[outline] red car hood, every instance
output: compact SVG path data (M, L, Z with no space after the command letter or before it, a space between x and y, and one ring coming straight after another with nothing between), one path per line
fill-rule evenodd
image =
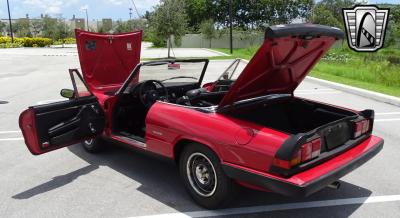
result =
M120 87L127 78L133 69L140 61L141 42L142 36L142 31L120 34L101 34L77 30L75 31L80 62L84 79L92 91L115 87L115 88Z
M219 108L223 108L241 100L257 97L269 94L286 93L292 93L298 86L319 60L337 40L343 38L343 32L337 28L319 25L309 24L292 24L288 25L280 25L268 27L265 36L265 41L229 90L220 103Z

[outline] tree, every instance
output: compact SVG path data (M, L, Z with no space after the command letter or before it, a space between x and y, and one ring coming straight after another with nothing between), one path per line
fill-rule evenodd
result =
M116 27L114 31L117 33L132 32L130 31L141 30L146 30L147 20L143 19L135 19L133 20L123 21L121 20L117 21L117 23Z
M14 29L15 27L15 32L18 37L30 37L32 36L30 30L30 23L29 19L25 18L21 18L17 20L13 26Z
M187 23L187 16L185 12L185 5L183 0L161 0L159 5L156 6L153 14L151 15L149 24L151 28L154 33L154 37L158 37L163 40L168 42L168 58L170 57L171 39L172 34L175 38L176 42L180 42L182 36L186 33Z
M51 38L54 40L56 40L60 38L60 37L57 31L57 19L53 18L50 17L46 15L42 20L43 24L42 35L47 38Z
M350 8L356 4L359 4L364 3L354 0L322 0L316 4L313 10L313 12L310 18L311 22L318 24L320 24L339 27L339 28L344 29L343 23L343 19L342 8Z
M56 41L63 38L72 37L74 34L72 30L65 22L65 20L61 19L52 18L46 15L42 20L42 26L43 24L42 30L42 34L41 34L43 37L50 38Z
M211 19L203 21L200 25L200 31L202 35L203 33L204 38L208 39L210 44L209 45L210 49L212 45L211 46L212 39L216 37L215 22Z
M32 33L35 38L42 30L43 28L43 23L41 19L34 19L36 20L32 20L30 24L31 24Z
M233 18L234 26L244 30L258 28L265 25L282 24L290 23L297 19L306 18L310 13L314 4L314 0L288 0L284 1L276 0L232 0ZM211 11L210 15L218 24L227 27L229 23L229 0L213 0L212 3L215 10Z
M119 20L116 22L116 26L114 32L119 33L124 33L132 31L132 27L127 23L129 22L125 22L121 20Z
M313 12L310 18L311 22L317 24L325 25L329 26L333 26L338 27L342 29L344 28L343 23L339 21L337 17L334 17L333 13L329 10L323 6L319 5L318 5L314 7Z
M6 27L7 27L6 23L5 23L1 21L0 22L0 33L1 35L4 31L5 32Z
M385 47L396 45L400 42L400 5L391 6L388 20L388 24L386 32L385 41Z
M192 28L194 32L195 31L198 31L202 22L206 20L208 20L214 18L214 14L215 14L212 0L185 0L185 9L186 13L188 16L188 26Z

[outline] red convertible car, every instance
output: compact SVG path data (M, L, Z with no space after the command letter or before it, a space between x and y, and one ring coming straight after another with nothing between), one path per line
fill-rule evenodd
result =
M205 208L217 208L231 200L237 184L256 189L270 191L288 196L307 196L328 186L339 186L338 180L376 155L383 147L383 139L372 135L374 110L357 111L297 97L293 94L295 90L317 62L338 39L343 39L343 32L336 28L311 24L274 25L267 28L264 42L252 59L243 70L239 70L240 59L233 62L216 81L209 83L203 81L208 65L208 59L182 60L165 60L140 63L140 56L142 32L110 35L76 31L78 49L82 75L75 69L69 70L74 90L62 89L61 95L70 99L60 102L30 107L21 114L19 122L27 146L32 154L38 155L80 142L89 153L100 151L106 140L117 142L171 159L178 165L183 184L194 200Z

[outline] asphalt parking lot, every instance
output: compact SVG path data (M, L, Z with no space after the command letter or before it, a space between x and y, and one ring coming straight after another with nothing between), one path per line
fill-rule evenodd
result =
M215 211L206 211L192 202L179 179L177 170L175 166L139 153L112 146L105 152L97 155L87 154L78 144L40 156L33 156L27 150L18 127L18 117L21 111L34 104L60 99L59 89L72 87L69 79L68 68L79 68L79 63L76 56L56 56L13 54L0 53L0 101L7 101L0 105L0 217L128 217L141 216L202 217L206 216L271 217L400 217L400 108L344 92L325 87L305 81L296 91L296 95L304 97L360 110L370 108L376 110L375 134L385 139L384 149L373 159L341 180L343 184L339 190L325 189L307 198L299 199L285 197L270 193L266 193L243 189L229 209ZM225 67L229 65L230 61L211 61L210 70L205 79L209 81L215 79Z

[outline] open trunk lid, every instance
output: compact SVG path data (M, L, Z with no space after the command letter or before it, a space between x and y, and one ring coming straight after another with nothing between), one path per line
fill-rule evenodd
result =
M281 25L271 26L267 28L265 36L265 41L259 49L219 104L220 109L224 108L238 101L253 98L270 94L292 94L294 91L319 60L338 39L343 39L344 34L340 29L333 27L311 24L292 24L288 25Z
M83 76L91 91L112 87L116 88L120 87L127 78L133 69L140 61L141 44L142 36L142 31L138 31L129 33L117 34L102 34L89 32L80 30L75 30L76 36L78 52Z

